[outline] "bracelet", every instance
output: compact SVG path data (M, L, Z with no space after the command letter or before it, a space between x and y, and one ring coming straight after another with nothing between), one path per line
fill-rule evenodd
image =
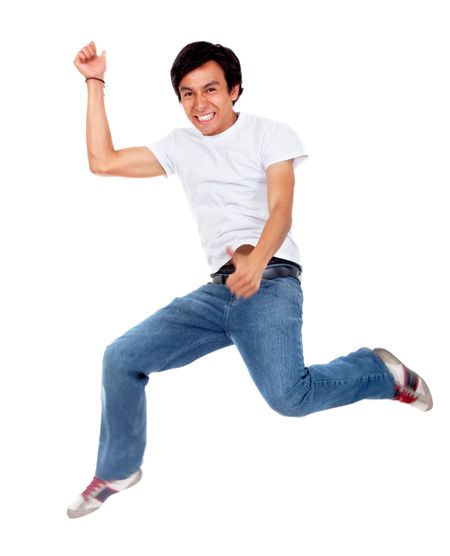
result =
M105 81L102 79L95 77L87 77L85 81L86 82L90 79L95 79L103 82L104 86L105 85Z

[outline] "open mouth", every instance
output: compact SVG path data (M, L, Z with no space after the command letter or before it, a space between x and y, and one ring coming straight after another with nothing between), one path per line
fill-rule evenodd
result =
M215 112L211 112L200 116L195 116L195 117L200 124L206 124L212 121L215 115Z

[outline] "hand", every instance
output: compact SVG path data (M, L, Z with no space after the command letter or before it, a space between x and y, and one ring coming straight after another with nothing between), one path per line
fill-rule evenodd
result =
M232 263L235 268L235 272L228 277L225 284L231 292L238 297L249 298L257 292L260 286L262 276L265 266L261 267L261 263L252 258L252 253L245 254L234 251L227 245L226 252L231 258Z
M97 77L103 79L106 69L106 50L103 50L100 56L97 55L95 43L93 41L81 49L75 58L73 63L84 77Z

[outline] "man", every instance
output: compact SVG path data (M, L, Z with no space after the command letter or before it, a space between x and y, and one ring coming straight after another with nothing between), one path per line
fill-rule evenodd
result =
M146 408L145 389L150 373L184 366L212 351L234 344L242 356L257 387L270 406L282 415L298 416L367 399L392 398L428 411L432 406L432 397L424 380L386 350L363 348L325 364L305 367L301 340L302 310L301 268L298 248L290 233L294 185L294 170L307 156L299 138L287 124L247 113L235 112L233 108L243 90L240 62L229 48L205 42L195 42L184 47L175 59L171 71L172 84L192 127L178 128L150 146L114 150L104 107L103 79L106 68L105 51L98 57L93 41L77 54L74 63L86 79L88 90L87 137L90 170L96 174L128 177L179 176L198 226L199 235L212 271L211 280L184 297L177 298L116 340L106 349L103 362L101 427L96 472L93 480L68 508L69 517L80 517L97 510L110 495L134 485L140 478L146 439Z

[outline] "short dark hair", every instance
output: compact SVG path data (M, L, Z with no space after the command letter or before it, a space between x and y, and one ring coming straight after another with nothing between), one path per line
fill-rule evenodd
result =
M178 54L172 66L170 74L173 87L180 102L181 102L181 96L179 90L179 85L181 81L186 74L207 62L212 60L219 64L223 69L229 92L236 85L240 86L238 97L233 103L233 106L244 90L242 86L242 77L241 68L239 60L232 50L219 44L202 41L187 44Z

